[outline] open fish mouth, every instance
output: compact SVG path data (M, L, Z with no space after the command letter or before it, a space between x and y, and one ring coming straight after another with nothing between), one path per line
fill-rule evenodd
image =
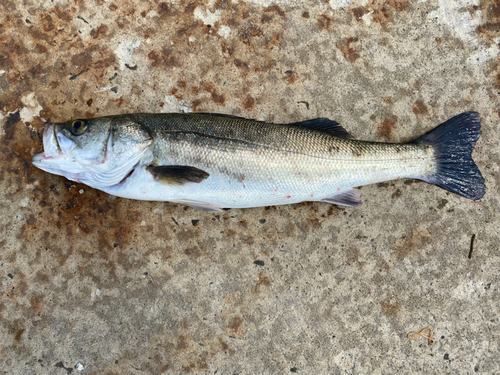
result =
M74 142L70 140L61 133L57 132L55 124L50 124L44 128L43 135L43 142L44 152L36 154L32 157L31 162L34 166L50 173L60 175L74 181L80 181L85 170L82 165L70 156L70 152L75 146Z

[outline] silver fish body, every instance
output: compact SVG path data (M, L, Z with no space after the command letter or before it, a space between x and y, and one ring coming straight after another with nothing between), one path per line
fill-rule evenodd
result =
M480 133L478 114L471 112L453 118L417 141L405 144L376 143L350 139L346 131L334 122L323 118L291 124L273 124L222 115L198 114L132 114L97 118L50 125L44 131L44 153L33 156L34 165L49 172L61 175L117 196L134 199L175 202L215 211L225 208L238 208L288 204L306 201L322 201L351 206L360 205L358 186L402 178L415 178L433 183L472 199L479 199L484 193L484 184L480 173L469 155Z

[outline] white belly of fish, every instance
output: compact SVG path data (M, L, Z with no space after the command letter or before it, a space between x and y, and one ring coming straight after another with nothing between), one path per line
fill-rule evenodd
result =
M210 209L231 208L243 208L263 206L291 204L306 201L321 201L346 192L357 186L406 177L414 177L419 171L423 172L424 164L414 165L410 169L408 163L394 163L389 169L387 165L377 168L372 167L365 173L359 173L359 165L351 170L344 167L340 170L332 170L328 172L305 180L279 177L269 181L256 181L250 179L242 182L222 177L212 172L209 177L199 183L189 183L182 185L167 185L157 182L144 166L138 168L124 181L120 184L100 189L112 195L131 199L155 201L167 201L185 204L197 207Z

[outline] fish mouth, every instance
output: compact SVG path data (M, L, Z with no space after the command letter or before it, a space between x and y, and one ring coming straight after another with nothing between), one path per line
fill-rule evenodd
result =
M31 158L31 163L36 167L50 173L63 176L74 181L80 181L83 172L82 167L80 164L70 157L66 151L70 151L73 146L74 148L74 143L63 135L57 132L55 124L50 124L44 128L42 140L43 140L43 144L44 152L36 154Z

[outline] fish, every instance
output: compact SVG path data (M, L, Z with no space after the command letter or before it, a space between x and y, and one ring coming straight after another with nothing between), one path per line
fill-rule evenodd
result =
M407 143L380 143L353 139L345 129L336 122L324 117L287 124L275 124L228 115L205 113L135 113L74 120L60 123L48 123L43 130L43 152L33 156L31 161L33 165L45 171L122 198L150 201L166 201L216 212L230 208L244 208L290 204L307 201L317 201L352 207L361 205L359 186L406 178L422 180L469 199L478 200L484 196L486 189L483 176L472 158L472 152L481 133L481 120L478 112L465 112L450 119L419 138Z

